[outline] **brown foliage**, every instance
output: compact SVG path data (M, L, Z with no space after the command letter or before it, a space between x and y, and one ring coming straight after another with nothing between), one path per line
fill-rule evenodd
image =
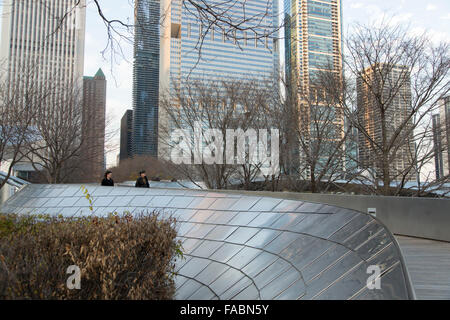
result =
M171 180L178 177L175 173L171 165L160 159L155 158L150 156L137 156L127 159L121 160L119 166L111 168L110 169L113 173L113 177L114 181L120 182L131 181L135 181L139 177L139 173L141 170L145 170L146 174L149 179L153 179L158 178L162 180Z
M156 212L135 217L112 215L107 218L79 218L19 217L3 217L2 224L7 226L0 235L0 299L144 299L161 300L172 299L174 292L173 272L175 257L180 254L173 218L161 220ZM67 268L73 265L79 266L81 273L81 290L68 290L66 283L71 274L67 274Z

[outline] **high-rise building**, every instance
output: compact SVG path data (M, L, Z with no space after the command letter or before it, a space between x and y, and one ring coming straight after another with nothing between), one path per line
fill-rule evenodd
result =
M441 123L440 118L440 114L434 114L432 118L433 130L434 155L435 161L435 171L436 179L440 179L444 176L443 161L443 144L442 146L443 139L443 135Z
M19 103L29 103L23 97L24 92L32 92L38 100L45 96L49 103L40 101L36 106L44 106L39 110L47 114L45 107L54 106L56 101L72 101L67 96L68 91L76 93L77 105L81 104L82 97L81 93L83 82L84 56L86 13L86 0L4 0L2 2L0 56L0 81L5 94ZM16 173L25 172L28 178L33 176L32 172L40 165L25 162L13 168Z
M135 30L134 53L133 88L133 139L132 148L133 154L158 156L158 113L159 91L159 69L160 63L159 58L160 44L160 1L152 0L135 0Z
M33 80L40 85L44 85L49 82L57 82L71 85L78 82L81 86L84 64L85 17L85 0L23 0L19 1L5 0L3 4L2 21L2 32L0 52L0 63L1 73L5 80L12 86L23 70L32 70ZM59 18L66 16L62 22Z
M133 110L127 110L123 116L121 120L120 137L120 153L119 160L129 159L132 155L132 151L131 149L132 143L132 136L133 130L132 132Z
M334 71L339 75L342 71L342 8L341 0L328 0L324 1L306 0L301 0L295 1L289 0L285 0L284 4L285 18L285 61L286 75L292 84L297 86L299 90L308 89L310 85L310 79L319 72L324 71Z
M357 107L358 121L364 128L365 133L359 131L359 163L365 169L370 169L381 175L380 159L381 155L379 149L374 149L373 143L383 146L383 134L389 142L394 134L399 135L396 139L395 158L391 153L390 166L391 178L401 177L407 173L407 180L413 181L417 179L414 161L415 149L415 144L413 139L412 120L406 121L411 113L411 93L410 72L408 67L395 65L379 64L367 68L361 72L357 80ZM379 100L390 101L389 105L381 106L384 110L384 121L381 112L381 108L378 102ZM379 93L383 94L381 98L375 95ZM401 133L396 132L402 127ZM366 135L370 135L370 140Z
M441 139L442 165L442 173L441 177L450 175L450 96L440 99L439 103L440 107L439 108L440 127L441 133Z
M172 24L179 25L180 29L172 34L170 55L171 83L179 79L183 80L187 78L197 80L210 80L215 79L224 80L237 79L242 80L249 79L269 79L278 76L279 64L279 50L278 46L279 34L277 30L279 22L278 15L278 0L256 0L244 1L240 4L235 4L232 9L234 21L245 21L246 17L249 21L243 23L241 27L245 29L250 26L257 25L254 31L248 30L234 30L233 34L229 37L216 27L207 31L207 26L202 24L192 13L196 11L191 3L185 3L186 8L181 6L181 0L175 0L172 5ZM217 4L221 1L211 0L211 4ZM253 21L248 17L255 17Z
M194 15L195 10L189 2L182 5L181 0L166 1L137 0L135 16L136 24L135 43L134 91L133 116L133 154L164 155L158 147L158 129L163 122L168 120L158 107L158 96L167 92L189 77L190 80L241 80L258 78L263 79L271 78L278 73L279 58L277 24L278 26L278 0L252 0L233 5L233 17L245 19L244 14L248 17L266 17L257 24L263 26L257 30L258 36L257 40L254 32L246 31L238 32L230 40L217 29L207 30ZM267 37L261 38L265 30ZM248 21L249 26L256 21ZM212 0L211 4L220 3Z
M325 73L335 74L337 80L342 79L342 0L334 0L318 1L312 0L284 0L285 29L285 70L287 83L292 100L297 106L299 113L298 125L304 141L303 147L293 151L299 156L302 167L306 164L306 155L314 153L320 163L327 163L334 152L329 151L339 147L340 145L332 146L334 142L341 140L344 136L344 120L343 113L335 106L321 98L322 89L316 81L318 75ZM317 124L326 122L330 124L328 128L323 127L321 131L327 132L326 137L315 129ZM344 164L344 159L334 161L335 171L342 171ZM304 178L308 177L311 168L307 166L303 172ZM321 150L312 151L321 139ZM323 108L334 108L331 112ZM330 144L322 143L325 138ZM328 117L322 120L321 117Z
M133 126L132 149L133 154L157 156L158 152L158 120L160 53L160 1L154 0L135 0L135 31L134 54L133 91Z
M100 68L94 77L84 77L83 84L82 136L81 159L83 163L82 178L86 181L98 181L105 169L105 132L106 110L106 96L107 82L104 74Z

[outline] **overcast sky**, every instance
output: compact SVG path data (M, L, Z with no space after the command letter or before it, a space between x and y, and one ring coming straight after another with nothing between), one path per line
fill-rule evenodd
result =
M437 42L442 41L450 42L450 0L432 0L428 1L418 0L343 0L344 36L351 31L351 26L356 23L375 23L380 20L386 15L392 18L393 22L409 24L413 32L421 33L425 31ZM108 80L107 104L107 112L113 119L112 125L118 129L120 125L120 120L125 110L132 108L132 49L131 44L124 41L122 47L124 51L124 59L115 54L116 61L110 62L110 54L102 55L102 51L106 46L106 30L93 5L89 3L87 11L86 40L85 49L85 75L94 75L101 66ZM128 0L101 0L105 16L110 19L133 19L133 7ZM115 165L117 153L107 155L108 165ZM119 134L115 139L119 143ZM282 8L282 0L279 7ZM4 1L0 0L0 4Z

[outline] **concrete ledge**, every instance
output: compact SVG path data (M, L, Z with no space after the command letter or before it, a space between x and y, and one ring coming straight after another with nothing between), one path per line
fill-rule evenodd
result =
M450 200L444 199L420 198L375 196L353 195L317 194L304 193L230 190L214 190L217 192L234 193L264 196L294 200L301 200L327 204L355 210L367 213L369 208L376 208L376 217L383 223L384 223L393 234L424 238L450 242Z

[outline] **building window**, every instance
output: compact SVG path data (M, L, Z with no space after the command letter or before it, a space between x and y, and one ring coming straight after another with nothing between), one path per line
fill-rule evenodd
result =
M248 32L244 31L243 32L244 46L247 46L247 33Z
M215 37L214 32L214 28L211 28L210 33L211 31L211 40L214 41L214 35Z
M187 26L187 37L190 38L191 36L191 23L188 23Z

